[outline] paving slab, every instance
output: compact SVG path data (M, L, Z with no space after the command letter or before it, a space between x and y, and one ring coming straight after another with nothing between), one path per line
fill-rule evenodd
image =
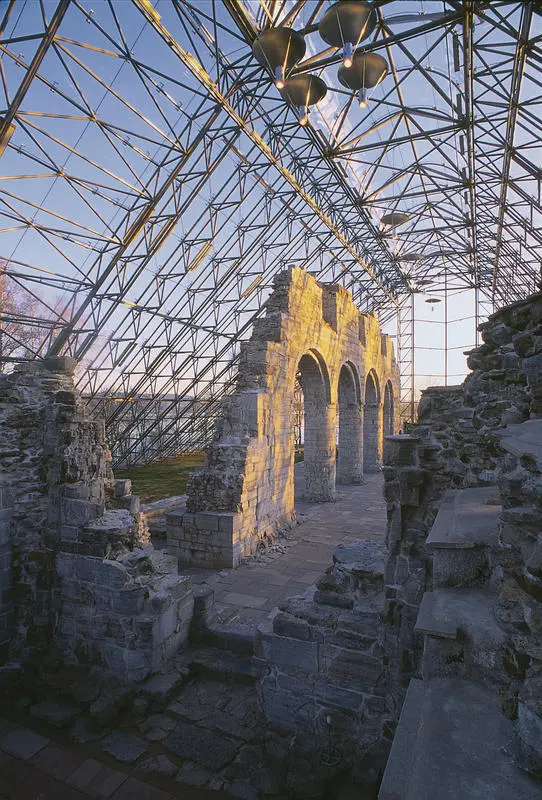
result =
M481 800L510 800L515 797L524 800L541 800L541 787L515 766L509 753L513 732L513 723L502 715L498 695L487 688L461 679L435 678L427 681L411 680L379 793L379 800Z
M32 765L59 780L64 780L84 763L86 757L73 751L69 748L59 744L51 742L31 758Z
M219 770L231 761L235 755L239 746L237 742L233 742L228 736L223 736L211 731L180 721L164 742L173 754L213 771Z
M456 639L458 631L457 624L445 616L443 617L439 612L437 597L435 592L425 592L422 598L414 630L418 633L435 636L442 638Z
M112 797L112 800L171 800L172 796L169 792L159 789L144 782L136 778L131 777L118 789Z
M148 749L148 741L128 732L120 731L113 731L101 741L101 745L102 749L113 756L117 760L124 763L133 763Z
M88 800L88 796L77 790L59 781L23 760L15 758L2 770L0 782L0 792L10 800L59 800Z
M48 744L50 740L28 729L16 728L3 736L0 740L0 749L11 755L25 760L29 759Z

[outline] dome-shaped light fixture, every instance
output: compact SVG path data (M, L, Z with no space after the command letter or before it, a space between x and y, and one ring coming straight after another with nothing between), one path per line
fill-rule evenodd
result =
M411 215L403 212L399 212L395 211L386 214L382 216L381 220L382 224L388 227L393 228L397 227L405 223L411 219Z
M253 54L261 65L271 70L273 74L275 86L282 91L288 73L305 54L306 46L304 38L299 32L287 27L275 27L263 31L255 40L253 44Z
M347 88L358 92L358 97L360 108L367 108L367 90L376 87L384 78L388 71L388 65L386 60L381 56L376 53L365 53L358 51L354 53L352 66L349 70L342 66L338 69L338 78L341 84Z
M327 93L327 87L323 80L311 74L300 74L286 80L282 92L283 96L287 98L297 108L299 124L303 126L307 125L309 121L309 112L310 106L314 105L321 101Z
M368 3L357 0L341 0L330 7L322 17L319 24L319 34L327 44L342 48L343 54L343 68L348 69L352 68L354 61L354 51L357 46L372 33L376 25L376 14L374 8Z

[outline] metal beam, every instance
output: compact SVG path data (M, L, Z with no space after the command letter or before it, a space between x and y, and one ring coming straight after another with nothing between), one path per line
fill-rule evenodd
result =
M60 0L56 9L36 51L33 58L24 75L20 85L11 102L6 112L0 121L0 142L3 141L40 67L46 55L49 48L53 43L59 27L70 4L70 0Z

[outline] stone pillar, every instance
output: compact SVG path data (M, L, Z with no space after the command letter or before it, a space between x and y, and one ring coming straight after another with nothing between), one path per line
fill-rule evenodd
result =
M365 403L363 411L363 471L365 474L377 472L380 468L381 446L381 415L378 403Z
M357 403L353 402L339 406L339 434L337 468L337 484L358 484L362 482L363 476L362 451L362 424L361 409Z
M335 404L323 406L308 397L305 403L305 430L304 451L305 473L305 501L310 502L325 502L335 500L336 450L335 437L337 414L337 408Z
M378 407L377 416L377 471L379 470L383 463L384 431L384 407L381 402Z

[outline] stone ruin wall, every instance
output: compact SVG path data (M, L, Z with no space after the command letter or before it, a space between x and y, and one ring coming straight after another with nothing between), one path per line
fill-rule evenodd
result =
M56 358L26 364L8 375L0 374L0 425L3 433L0 448L0 639L3 662L54 667L55 663L92 665L126 680L139 680L155 670L186 641L194 603L189 579L178 577L176 560L152 549L139 509L139 499L131 494L130 481L114 481L103 421L90 418L73 382L73 359Z
M538 294L495 313L481 327L483 344L468 354L468 366L473 370L462 386L429 388L422 393L417 424L408 427L408 436L393 437L386 445L385 494L388 505L388 560L386 568L385 651L388 659L389 705L397 717L409 679L429 670L444 670L439 674L460 675L487 682L501 696L503 713L515 721L518 734L515 758L529 773L542 777L542 297ZM473 673L462 648L473 644L450 644L448 658L439 663L442 653L431 654L414 630L422 595L433 586L433 563L425 542L447 489L493 486L493 502L502 504L499 540L482 564L473 553L471 586L483 586L495 596L494 616L503 634L499 644L469 655L479 663ZM454 586L453 564L449 563L449 574L438 574L438 585Z
M371 403L372 425L365 424L367 446L377 451L372 468L380 461L383 436L385 387L391 388L395 404L387 409L389 428L398 424L399 377L390 337L382 335L375 317L360 313L348 292L342 287L319 284L311 274L295 267L278 275L264 317L255 322L252 337L242 350L237 389L224 405L223 415L204 470L194 474L188 486L187 512L168 515L168 549L184 563L217 567L237 566L241 558L252 554L263 540L274 539L278 530L289 527L294 519L294 442L293 395L298 369L305 394L305 495L314 502L334 499L336 478L345 483L361 482L363 474L363 420L364 391L369 373L377 388L377 397ZM346 364L348 382L341 405L342 452L336 477L336 430L339 411L339 379Z
M516 760L537 777L542 773L542 460L511 453L501 431L537 424L541 416L542 339L541 335L542 295L495 314L482 328L484 344L469 354L469 365L476 368L462 386L429 388L422 394L418 424L409 426L409 434L386 437L384 474L388 516L386 547L372 542L359 542L337 548L332 565L316 584L314 593L284 601L273 621L258 627L254 663L260 675L259 688L260 703L268 723L268 754L285 773L288 788L305 796L318 796L319 788L330 775L346 768L369 791L376 791L388 755L409 681L425 673L464 676L484 681L500 693L504 714L516 719L519 745ZM478 642L465 660L465 641L443 645L434 653L414 630L424 592L431 589L433 562L426 540L447 489L493 486L493 500L503 504L501 541L488 566L473 557L472 581L475 586L492 574L490 585L499 598L496 614L506 642ZM538 446L542 457L542 423ZM453 563L448 577L454 586Z

